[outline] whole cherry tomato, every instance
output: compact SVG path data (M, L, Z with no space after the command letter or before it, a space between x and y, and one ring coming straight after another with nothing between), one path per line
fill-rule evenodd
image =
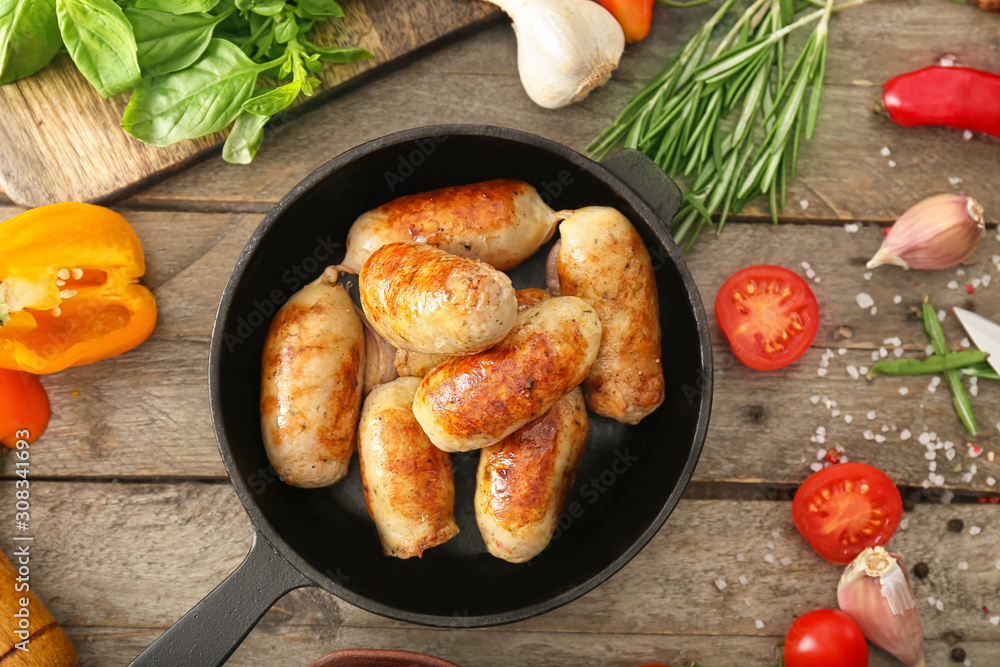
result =
M728 278L719 290L715 302L715 316L721 331L726 338L735 356L748 367L759 370L773 370L789 365L800 357L811 345L817 332L819 319L817 301L808 284L797 274L780 266L758 265L742 269Z
M868 648L861 630L852 618L842 611L830 609L821 609L806 613L795 620L786 635L783 653L785 667L867 667L869 658Z
M800 532L819 554L829 561L840 564L850 563L864 548L886 544L897 528L902 514L902 501L899 491L890 478L878 469L860 462L836 463L809 476L795 494L792 507L793 521Z
M47 395L37 376L24 372L0 369L0 443L7 447L14 448L18 440L35 441L45 429L49 420L50 410Z

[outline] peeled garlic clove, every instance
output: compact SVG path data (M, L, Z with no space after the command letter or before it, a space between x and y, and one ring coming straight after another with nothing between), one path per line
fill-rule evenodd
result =
M935 270L953 267L972 254L982 235L985 225L982 205L971 197L963 194L941 194L923 200L906 211L890 229L880 249L867 264L868 269L883 264L893 264L907 268Z
M518 68L522 84L531 99L543 108L556 109L582 100L594 89L607 81L618 64L625 47L624 31L612 14L592 0L491 0L511 17L518 42Z
M909 667L924 667L924 647L921 623L908 577L898 554L890 554L881 546L866 549L847 567L840 580L838 588L838 601L840 608L856 622L868 640L897 657Z

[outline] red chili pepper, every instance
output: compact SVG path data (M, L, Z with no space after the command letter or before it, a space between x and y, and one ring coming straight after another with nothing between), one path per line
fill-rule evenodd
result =
M642 40L647 36L650 30L652 18L652 11L656 0L598 0L600 4L608 10L622 26L627 43L631 43Z
M884 108L893 122L903 126L939 125L989 134L1000 138L1000 75L964 67L950 67L932 66L898 76L885 83L882 98Z
M836 448L829 448L826 453L825 458L829 463L835 464L840 462L842 456L842 452Z

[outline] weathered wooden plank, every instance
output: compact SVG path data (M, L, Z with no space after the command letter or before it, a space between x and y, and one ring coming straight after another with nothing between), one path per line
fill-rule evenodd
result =
M804 260L823 282L812 284L821 305L822 321L816 345L798 364L769 374L753 371L736 362L713 324L717 373L714 415L696 480L797 483L806 477L818 449L841 444L850 457L879 464L900 484L920 486L931 471L919 435L925 428L954 443L957 455L951 462L941 450L935 470L947 488L993 491L989 478L1000 478L1000 461L968 458L965 433L954 415L946 388L928 394L929 378L880 378L871 383L851 378L848 367L868 366L881 346L892 356L894 346L884 341L896 337L907 355L919 356L926 343L920 324L911 313L929 293L937 306L972 305L988 316L1000 316L1000 296L993 256L1000 247L990 231L962 277L955 271L919 272L881 266L866 280L862 261L880 244L880 230L869 225L852 234L839 227L734 225L687 256L711 317L713 296L727 275L744 264L762 262L781 264L805 274ZM208 414L207 379L208 342L219 296L233 263L261 216L254 214L210 214L126 211L149 254L146 282L154 289L160 308L159 324L150 341L128 354L43 378L52 400L53 418L45 441L52 444L37 451L39 470L54 476L163 475L224 476ZM973 399L984 433L991 434L1000 417L1000 395L994 382L982 381L980 395ZM943 322L952 345L958 348L964 335L953 315ZM868 293L880 309L875 315L857 305L855 294ZM967 294L964 283L990 276L991 284ZM825 353L842 347L849 352L829 358L825 376L818 375ZM988 450L995 448L989 434L976 440ZM821 425L827 431L823 442L810 442ZM907 442L899 439L904 427L914 435ZM971 462L977 465L977 473L965 482ZM873 405L878 407L875 420L866 419ZM18 210L5 207L0 218ZM881 432L883 424L896 431Z
M36 481L31 486L32 577L41 598L60 622L71 628L163 628L171 624L235 568L250 545L250 524L229 484L80 483ZM840 567L823 561L801 538L791 522L790 502L683 501L658 535L626 568L589 594L553 612L508 628L528 632L574 632L776 638L782 635L795 616L813 608L834 606ZM944 505L919 504L889 545L913 564L921 560L930 566L929 578L913 582L926 638L936 638L951 630L971 641L1000 642L1000 627L990 623L991 616L1000 614L997 536L1000 529L1000 506L976 504ZM282 635L301 625L329 631L337 627L413 627L364 612L319 589L302 589L283 597L261 622L271 635ZM13 506L13 483L0 482L0 506ZM960 517L966 526L961 534L947 532L946 523ZM718 590L716 580L726 581L725 590Z
M327 652L348 648L370 648L418 651L448 659L463 667L494 667L499 664L529 664L535 667L632 667L654 660L668 664L688 666L695 661L704 666L737 665L760 667L775 665L774 651L775 638L751 637L683 636L633 634L625 635L525 632L502 630L479 631L408 628L298 627L284 628L260 627L253 631L226 664L230 667L303 667ZM159 632L125 628L68 628L85 664L125 664L156 638ZM1000 659L1000 647L994 642L961 641L972 665L996 664ZM929 665L946 665L953 646L938 638L926 640L925 647ZM897 667L900 663L884 651L872 649L868 667Z
M899 128L871 112L882 82L891 76L935 62L949 52L957 63L1000 72L1000 46L996 45L994 21L969 7L945 5L931 0L874 2L844 12L833 20L823 106L815 139L803 146L799 176L789 187L786 219L852 219L890 221L920 198L939 192L965 190L981 199L992 222L1000 215L1000 195L990 183L997 166L997 140L982 135L965 142L960 131L932 128ZM613 81L580 104L554 112L536 107L523 93L517 76L515 39L508 25L498 25L328 104L302 121L292 122L270 133L255 163L248 167L232 166L215 158L135 196L126 205L216 208L222 203L243 210L257 210L276 201L315 168L339 153L366 140L411 127L445 122L466 122L505 125L540 134L581 150L668 59L714 7L693 10L656 10L657 23L649 39L629 48ZM765 202L753 202L744 212L750 218L768 217ZM880 155L881 147L891 148L891 158ZM800 200L809 201L809 209L801 210ZM964 179L952 185L948 177Z

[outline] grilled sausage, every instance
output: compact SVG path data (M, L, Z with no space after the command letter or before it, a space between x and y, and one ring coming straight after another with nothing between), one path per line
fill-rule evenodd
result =
M353 451L361 403L362 381L365 368L365 342L363 326L345 287L337 281L338 271L331 266L318 279L299 290L276 314L270 326L263 351L260 411L263 441L268 458L283 481L293 486L308 488L324 487L335 483L345 475Z
M375 331L396 347L421 352L441 354L471 354L485 349L500 341L511 329L517 314L516 296L510 280L505 274L482 262L461 258L424 244L407 242L387 244L374 252L361 270L359 281L360 300L365 314Z
M429 371L455 355L430 354L411 351L399 348L395 353L395 369L399 376L423 377ZM518 313L538 305L543 301L550 299L552 295L543 289L535 288L523 288L515 291Z
M414 418L411 406L419 378L406 377L378 386L367 397L362 412L358 440L359 461L366 505L377 530L384 554L399 558L422 557L424 550L448 541L458 533L459 529L453 518L454 484L450 455L436 448L427 438Z
M530 184L512 180L497 180L451 187L399 198L361 215L353 224L348 234L343 269L358 274L370 255L381 246L394 242L415 241L436 247L458 256L485 261L500 270L512 268L533 254L551 238L559 219L553 210L548 207Z
M451 359L434 368L422 379L415 396L413 408L414 415L431 441L445 451L469 451L493 444L541 415L586 378L597 354L601 336L601 324L594 309L576 296L550 299L520 314L513 330L501 343L479 354Z
M496 557L515 563L525 562L539 553L548 545L572 487L587 438L589 422L581 389L576 388L558 402L547 412L497 443L481 449L475 492L475 516L487 550Z
M586 404L593 412L634 425L658 407L664 399L664 379L661 360L661 338L657 290L649 253L641 237L625 216L611 207L587 207L574 212L561 223L557 267L561 294L580 297L595 308L603 325L603 336L598 357L583 387Z

